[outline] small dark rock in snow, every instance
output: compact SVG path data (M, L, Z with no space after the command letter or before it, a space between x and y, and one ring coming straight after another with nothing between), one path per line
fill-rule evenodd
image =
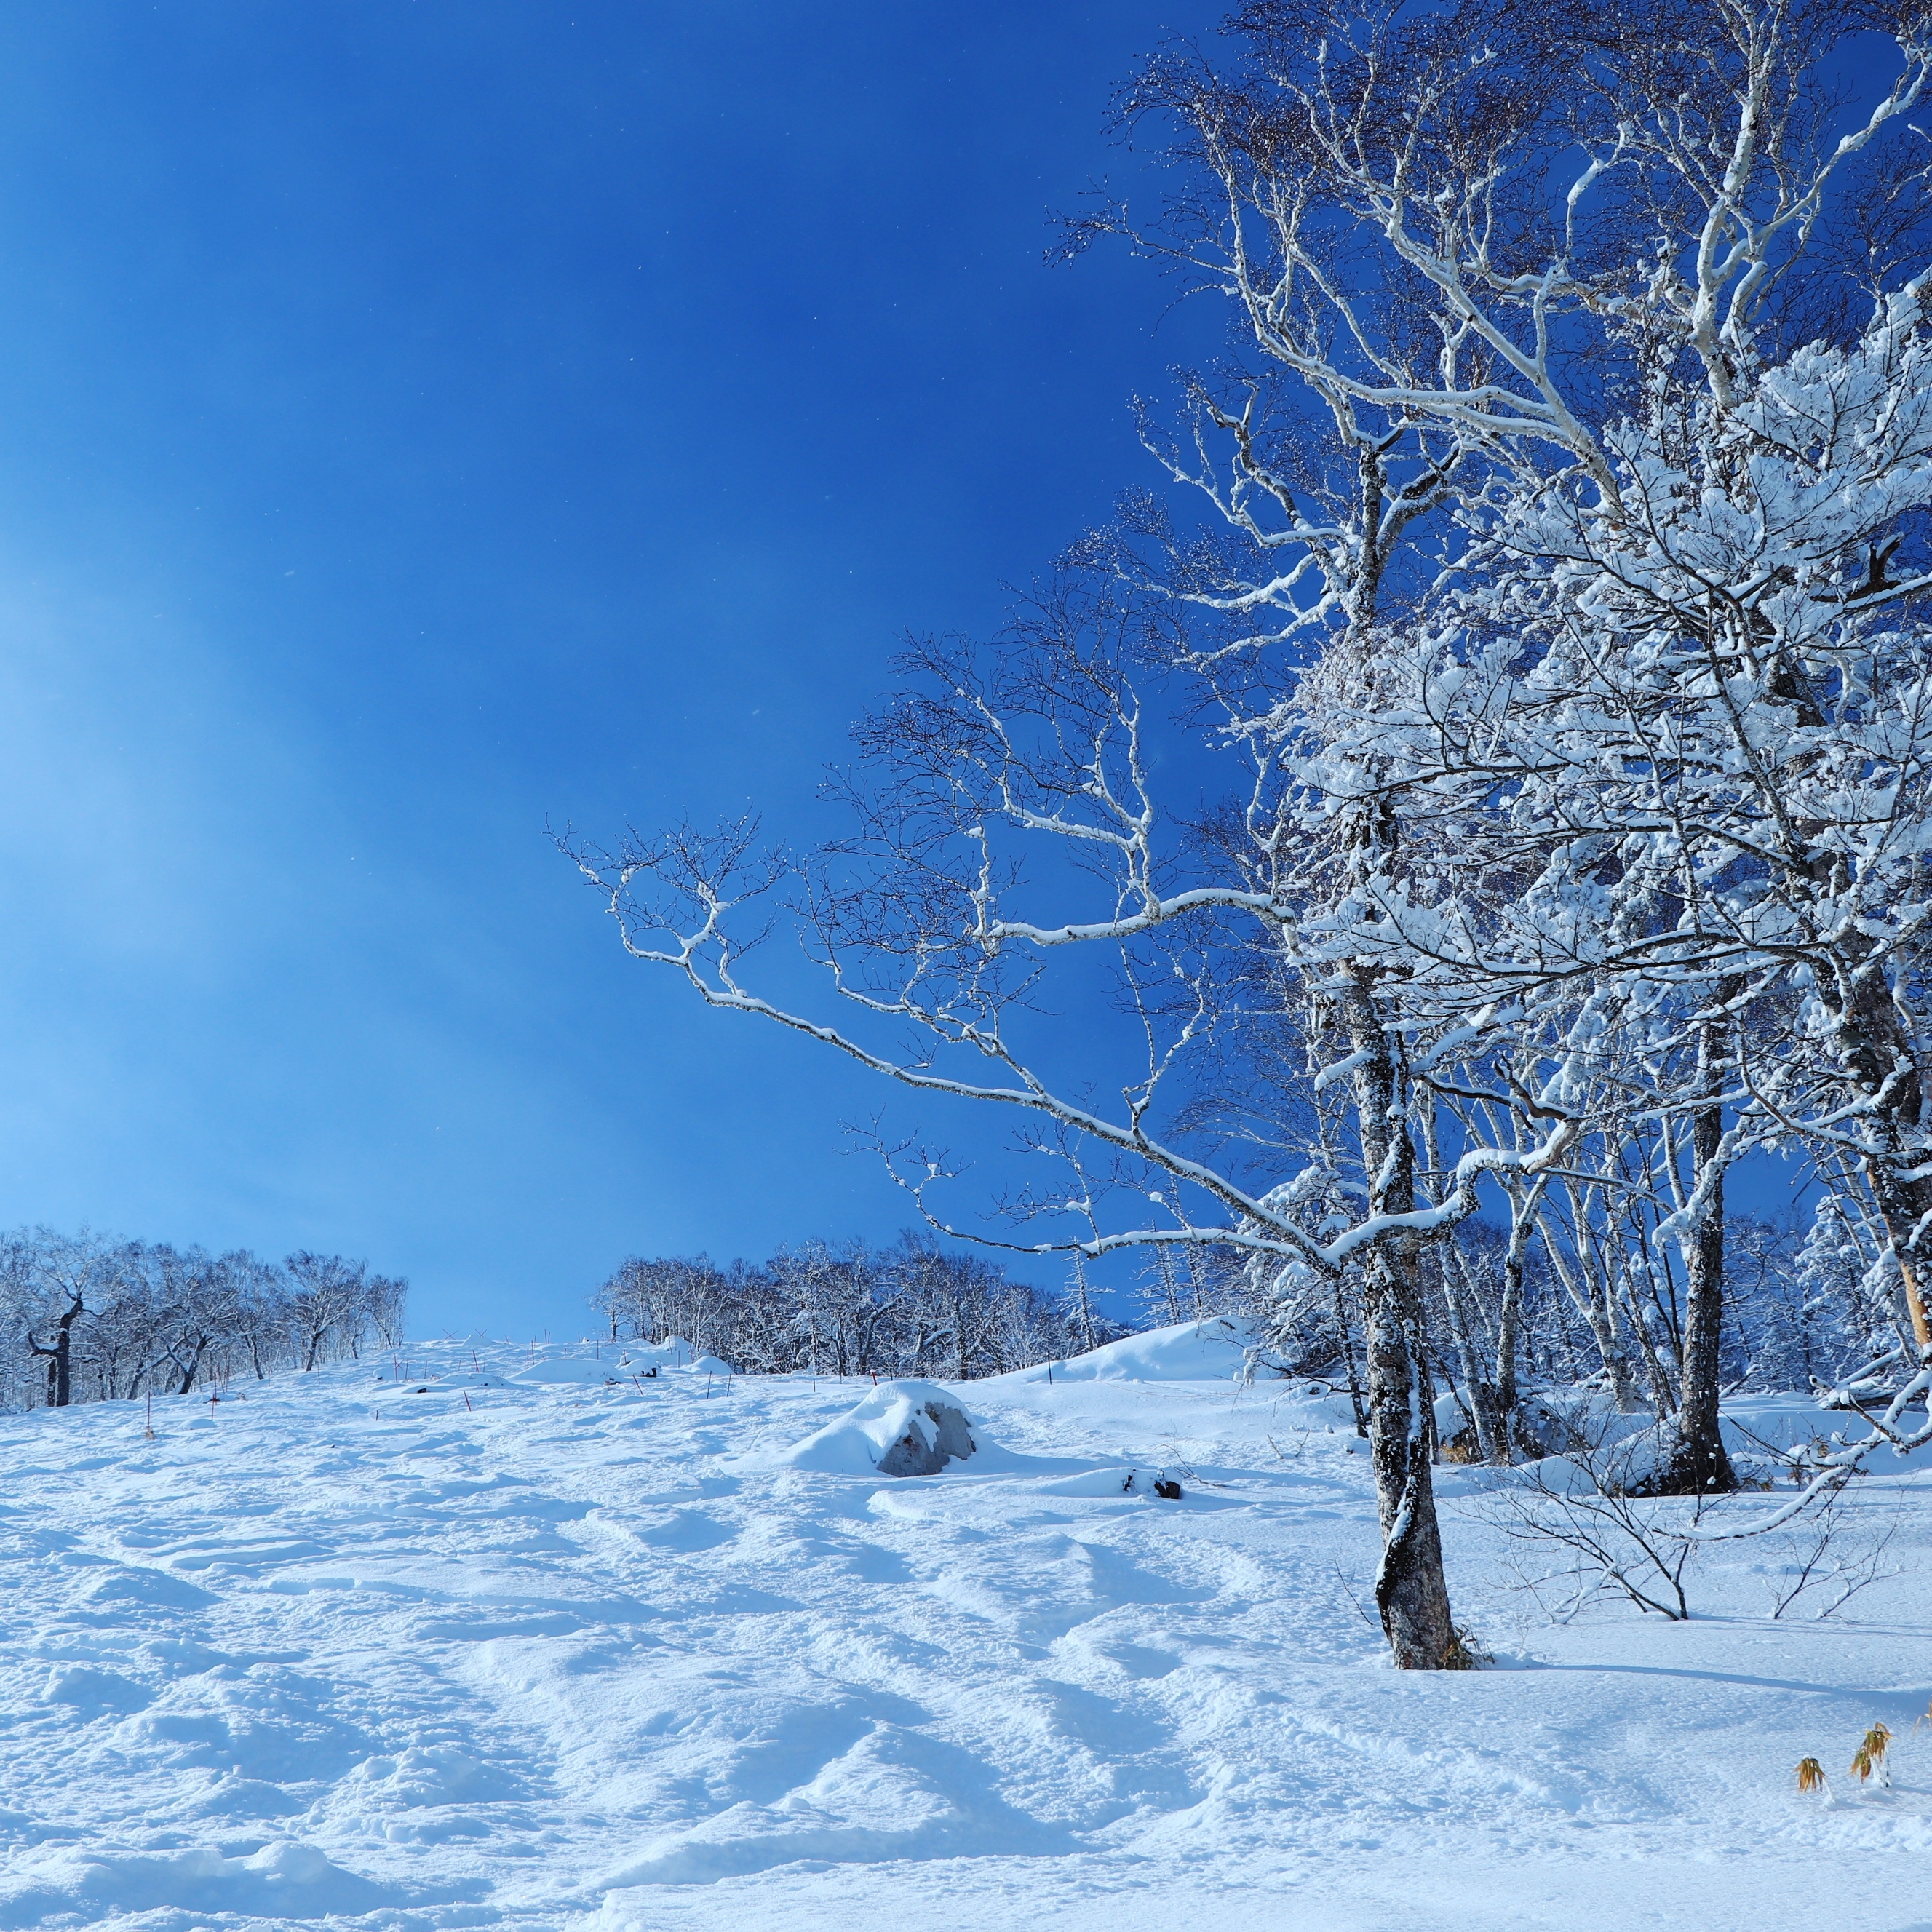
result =
M964 1460L973 1454L975 1446L964 1412L951 1404L939 1400L928 1400L916 1413L912 1423L886 1450L877 1464L880 1474L896 1477L922 1476L938 1473L951 1460Z
M1173 1500L1181 1499L1184 1493L1180 1484L1175 1479L1163 1478L1156 1480L1154 1486L1155 1496L1165 1499Z

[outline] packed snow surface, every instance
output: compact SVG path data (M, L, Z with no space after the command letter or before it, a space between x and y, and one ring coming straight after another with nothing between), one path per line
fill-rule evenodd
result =
M1490 1475L1443 1468L1443 1522L1458 1610L1497 1658L1474 1673L1397 1674L1364 1615L1377 1546L1368 1467L1344 1397L1305 1382L1234 1380L1244 1338L1189 1329L1115 1346L1106 1362L950 1388L985 1453L921 1479L794 1452L873 1400L870 1383L729 1377L683 1357L452 1342L154 1408L112 1403L0 1419L2 1926L468 1928L700 1932L928 1922L946 1932L1171 1932L1178 1912L1218 1932L1510 1932L1527 1928L1924 1932L1922 1873L1932 1846L1932 1732L1912 1728L1932 1696L1932 1474L1892 1464L1856 1490L1835 1560L1886 1544L1880 1581L1827 1621L1769 1612L1804 1559L1803 1533L1714 1546L1692 1571L1688 1624L1605 1604L1554 1624L1515 1581ZM1739 1443L1820 1426L1803 1402L1759 1400L1733 1408ZM1893 1790L1862 1794L1845 1767L1875 1720L1894 1731ZM1796 1792L1793 1766L1815 1754L1834 1781L1831 1804ZM1156 1472L1180 1478L1180 1501L1152 1494Z

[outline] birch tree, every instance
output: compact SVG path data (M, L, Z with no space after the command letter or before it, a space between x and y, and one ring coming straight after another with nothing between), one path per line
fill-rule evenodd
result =
M1375 980L1356 969L1351 932L1319 918L1364 862L1360 826L1320 814L1296 818L1298 791L1264 738L1237 741L1249 802L1238 839L1205 843L1157 802L1151 774L1169 636L1160 603L1118 600L1106 581L1079 574L1057 584L994 657L924 646L908 653L895 701L859 728L862 765L841 788L856 827L836 848L796 862L760 850L751 824L572 850L637 957L677 972L706 1003L800 1031L914 1092L971 1101L1006 1114L1036 1174L998 1204L1013 1226L1005 1236L965 1226L944 1202L955 1163L918 1141L883 1144L896 1174L936 1229L1084 1259L1142 1246L1250 1253L1330 1282L1356 1268L1367 1284L1368 1412L1385 1543L1376 1592L1395 1656L1405 1666L1444 1667L1462 1655L1444 1584L1430 1471L1433 1444L1423 1354L1419 1250L1474 1212L1484 1173L1540 1172L1575 1136L1557 1068L1535 1106L1542 1132L1524 1148L1470 1148L1439 1178L1438 1199L1420 1202L1409 1129L1410 1046L1383 1024ZM1247 1017L1232 992L1262 947L1320 1010L1329 1085L1346 1094L1352 1216L1333 1225L1328 1160L1318 1152L1300 1176L1256 1175L1242 1149L1188 1127L1188 1105L1212 1044L1238 1052ZM1096 1067L1066 1066L1054 1034L1033 1018L1050 980L1086 974L1081 956L1099 949L1112 962L1124 1024ZM774 915L789 914L817 960L833 1011L815 1010L759 989L756 944Z
M1360 1283L1382 1554L1376 1596L1398 1664L1438 1668L1458 1661L1431 1490L1426 1251L1474 1214L1486 1179L1508 1197L1516 1281L1530 1239L1569 1269L1620 1394L1635 1386L1620 1339L1635 1288L1616 1228L1632 1196L1661 1203L1648 1232L1676 1243L1688 1286L1673 1387L1657 1360L1654 1399L1675 1406L1662 1486L1727 1484L1716 1405L1725 1170L1772 1131L1829 1140L1864 1163L1904 1268L1924 1189L1910 957L1918 928L1911 810L1922 678L1892 619L1918 580L1888 572L1919 483L1916 285L1900 272L1916 189L1881 150L1925 88L1928 53L1918 12L1706 0L1676 7L1347 10L1264 0L1244 10L1226 70L1191 55L1155 62L1125 97L1126 123L1167 130L1179 189L1154 221L1106 206L1073 225L1070 244L1123 236L1233 316L1230 359L1185 379L1179 426L1142 418L1174 496L1131 498L1117 527L1082 544L996 651L916 645L891 703L860 725L848 837L803 858L765 850L756 820L568 848L636 957L680 976L702 1000L808 1036L910 1093L969 1102L1010 1123L1032 1174L997 1201L1009 1246L1092 1259L1126 1247L1233 1254L1294 1292ZM1254 1060L1288 1013L1301 1044L1285 1118L1259 1142L1211 1129L1202 1102L1216 1070ZM1841 127L1818 74L1840 37L1876 25L1896 37L1898 77ZM946 1199L961 1165L915 1136L880 1144L931 1225L968 1232ZM1222 770L1205 814L1158 795L1169 748L1185 730ZM1037 1016L1060 984L1096 1022L1084 1065ZM799 934L823 996L757 950L775 927ZM1767 1058L1768 1014L1789 1010L1824 1051ZM1767 704L1810 737L1774 754L1756 724ZM1881 320L1844 340L1853 267ZM1839 190L1868 246L1833 254ZM1190 529L1172 499L1192 496L1213 523ZM1630 1125L1656 1154L1628 1171ZM1863 842L1844 890L1844 824ZM1111 962L1111 999L1082 960Z
M1632 594L1706 638L1726 603L1750 632L1780 570L1840 572L1840 599L1908 595L1885 571L1911 503L1880 488L1847 518L1816 498L1824 472L1865 434L1892 441L1893 475L1916 461L1910 430L1819 392L1816 360L1885 364L1899 324L1857 320L1915 308L1912 259L1926 229L1918 158L1897 139L1928 78L1924 11L1731 0L1669 8L1393 9L1366 15L1269 1L1243 13L1252 58L1225 74L1192 56L1154 63L1126 106L1176 124L1195 183L1151 229L1106 209L1078 232L1121 232L1232 306L1258 362L1222 380L1246 392L1238 409L1196 382L1192 438L1160 453L1226 520L1230 543L1187 546L1148 514L1138 529L1166 545L1175 593L1225 622L1204 658L1218 676L1282 647L1324 651L1318 704L1294 662L1268 715L1262 672L1229 701L1317 762L1304 773L1342 810L1374 819L1388 852L1419 825L1480 822L1533 754L1495 740L1517 704L1521 640L1591 584L1539 527L1591 530L1593 564L1621 551ZM1661 799L1676 746L1650 738L1640 751L1601 702L1570 707L1565 756L1594 810L1547 820L1457 893L1399 858L1361 874L1353 908L1384 986L1490 1006L1590 977L1646 975L1699 868ZM1688 1198L1666 1225L1688 1275L1682 1377L1662 1484L1699 1490L1731 1484L1716 1418L1725 1172L1743 1144L1725 1128L1734 1060L1768 986L1709 949L1672 962L1681 1024L1652 1042L1688 1168ZM1897 78L1847 113L1820 76L1837 42L1873 28L1894 37ZM1838 423L1838 459L1808 446L1759 544L1758 457L1806 443L1808 401ZM1354 464L1310 465L1305 418L1267 418L1270 368L1316 399ZM1590 674L1629 703L1652 673L1638 628L1599 632ZM1398 543L1434 512L1450 530L1430 541L1436 574L1390 602ZM1442 646L1440 598L1496 596L1497 566L1520 592ZM1596 797L1594 760L1642 769L1653 796ZM1875 406L1912 406L1918 374L1894 364L1867 382ZM1592 1288L1600 1346L1624 1395L1615 1300ZM1802 389L1764 412L1774 363ZM1895 1040L1862 1059L1876 1093ZM1574 1216L1567 1263L1593 1274ZM1814 520L1785 560L1792 512ZM1552 690L1580 664L1547 669Z

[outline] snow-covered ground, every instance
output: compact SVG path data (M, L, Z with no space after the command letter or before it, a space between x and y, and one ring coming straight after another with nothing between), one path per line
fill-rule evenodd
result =
M1767 1615L1790 1543L1724 1545L1694 1575L1688 1625L1607 1608L1552 1628L1510 1577L1480 1474L1443 1470L1444 1522L1458 1608L1498 1658L1474 1674L1400 1675L1359 1612L1376 1548L1366 1460L1334 1401L1296 1384L1234 1384L1226 1346L1189 1340L956 1390L993 1450L935 1477L893 1480L796 1448L872 1394L870 1383L728 1378L674 1358L617 1382L615 1350L553 1350L532 1374L522 1348L443 1342L409 1349L400 1385L365 1363L154 1408L109 1404L0 1419L2 1925L547 1927L670 1932L928 1923L950 1931L1566 1928L1928 1930L1922 1874L1932 1844L1932 1731L1912 1729L1932 1696L1932 1472L1880 1472L1850 1505L1856 1538L1892 1534L1882 1582L1827 1622ZM1844 1767L1875 1719L1898 1732L1892 1792L1860 1797ZM1837 1781L1832 1807L1797 1795L1792 1767L1815 1754ZM1807 1426L1802 1408L1761 1401L1739 1412L1761 1433ZM1150 1492L1163 1469L1183 1482L1178 1502Z

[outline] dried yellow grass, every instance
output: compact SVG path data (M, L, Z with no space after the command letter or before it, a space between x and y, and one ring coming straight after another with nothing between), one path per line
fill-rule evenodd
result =
M1878 1774L1882 1785L1889 1784L1889 1772L1884 1771L1884 1760L1894 1735L1881 1720L1874 1724L1866 1734L1852 1760L1851 1768L1862 1784Z
M1802 1794L1827 1789L1825 1774L1820 1762L1815 1756L1808 1756L1800 1760L1796 1769L1798 1791Z

